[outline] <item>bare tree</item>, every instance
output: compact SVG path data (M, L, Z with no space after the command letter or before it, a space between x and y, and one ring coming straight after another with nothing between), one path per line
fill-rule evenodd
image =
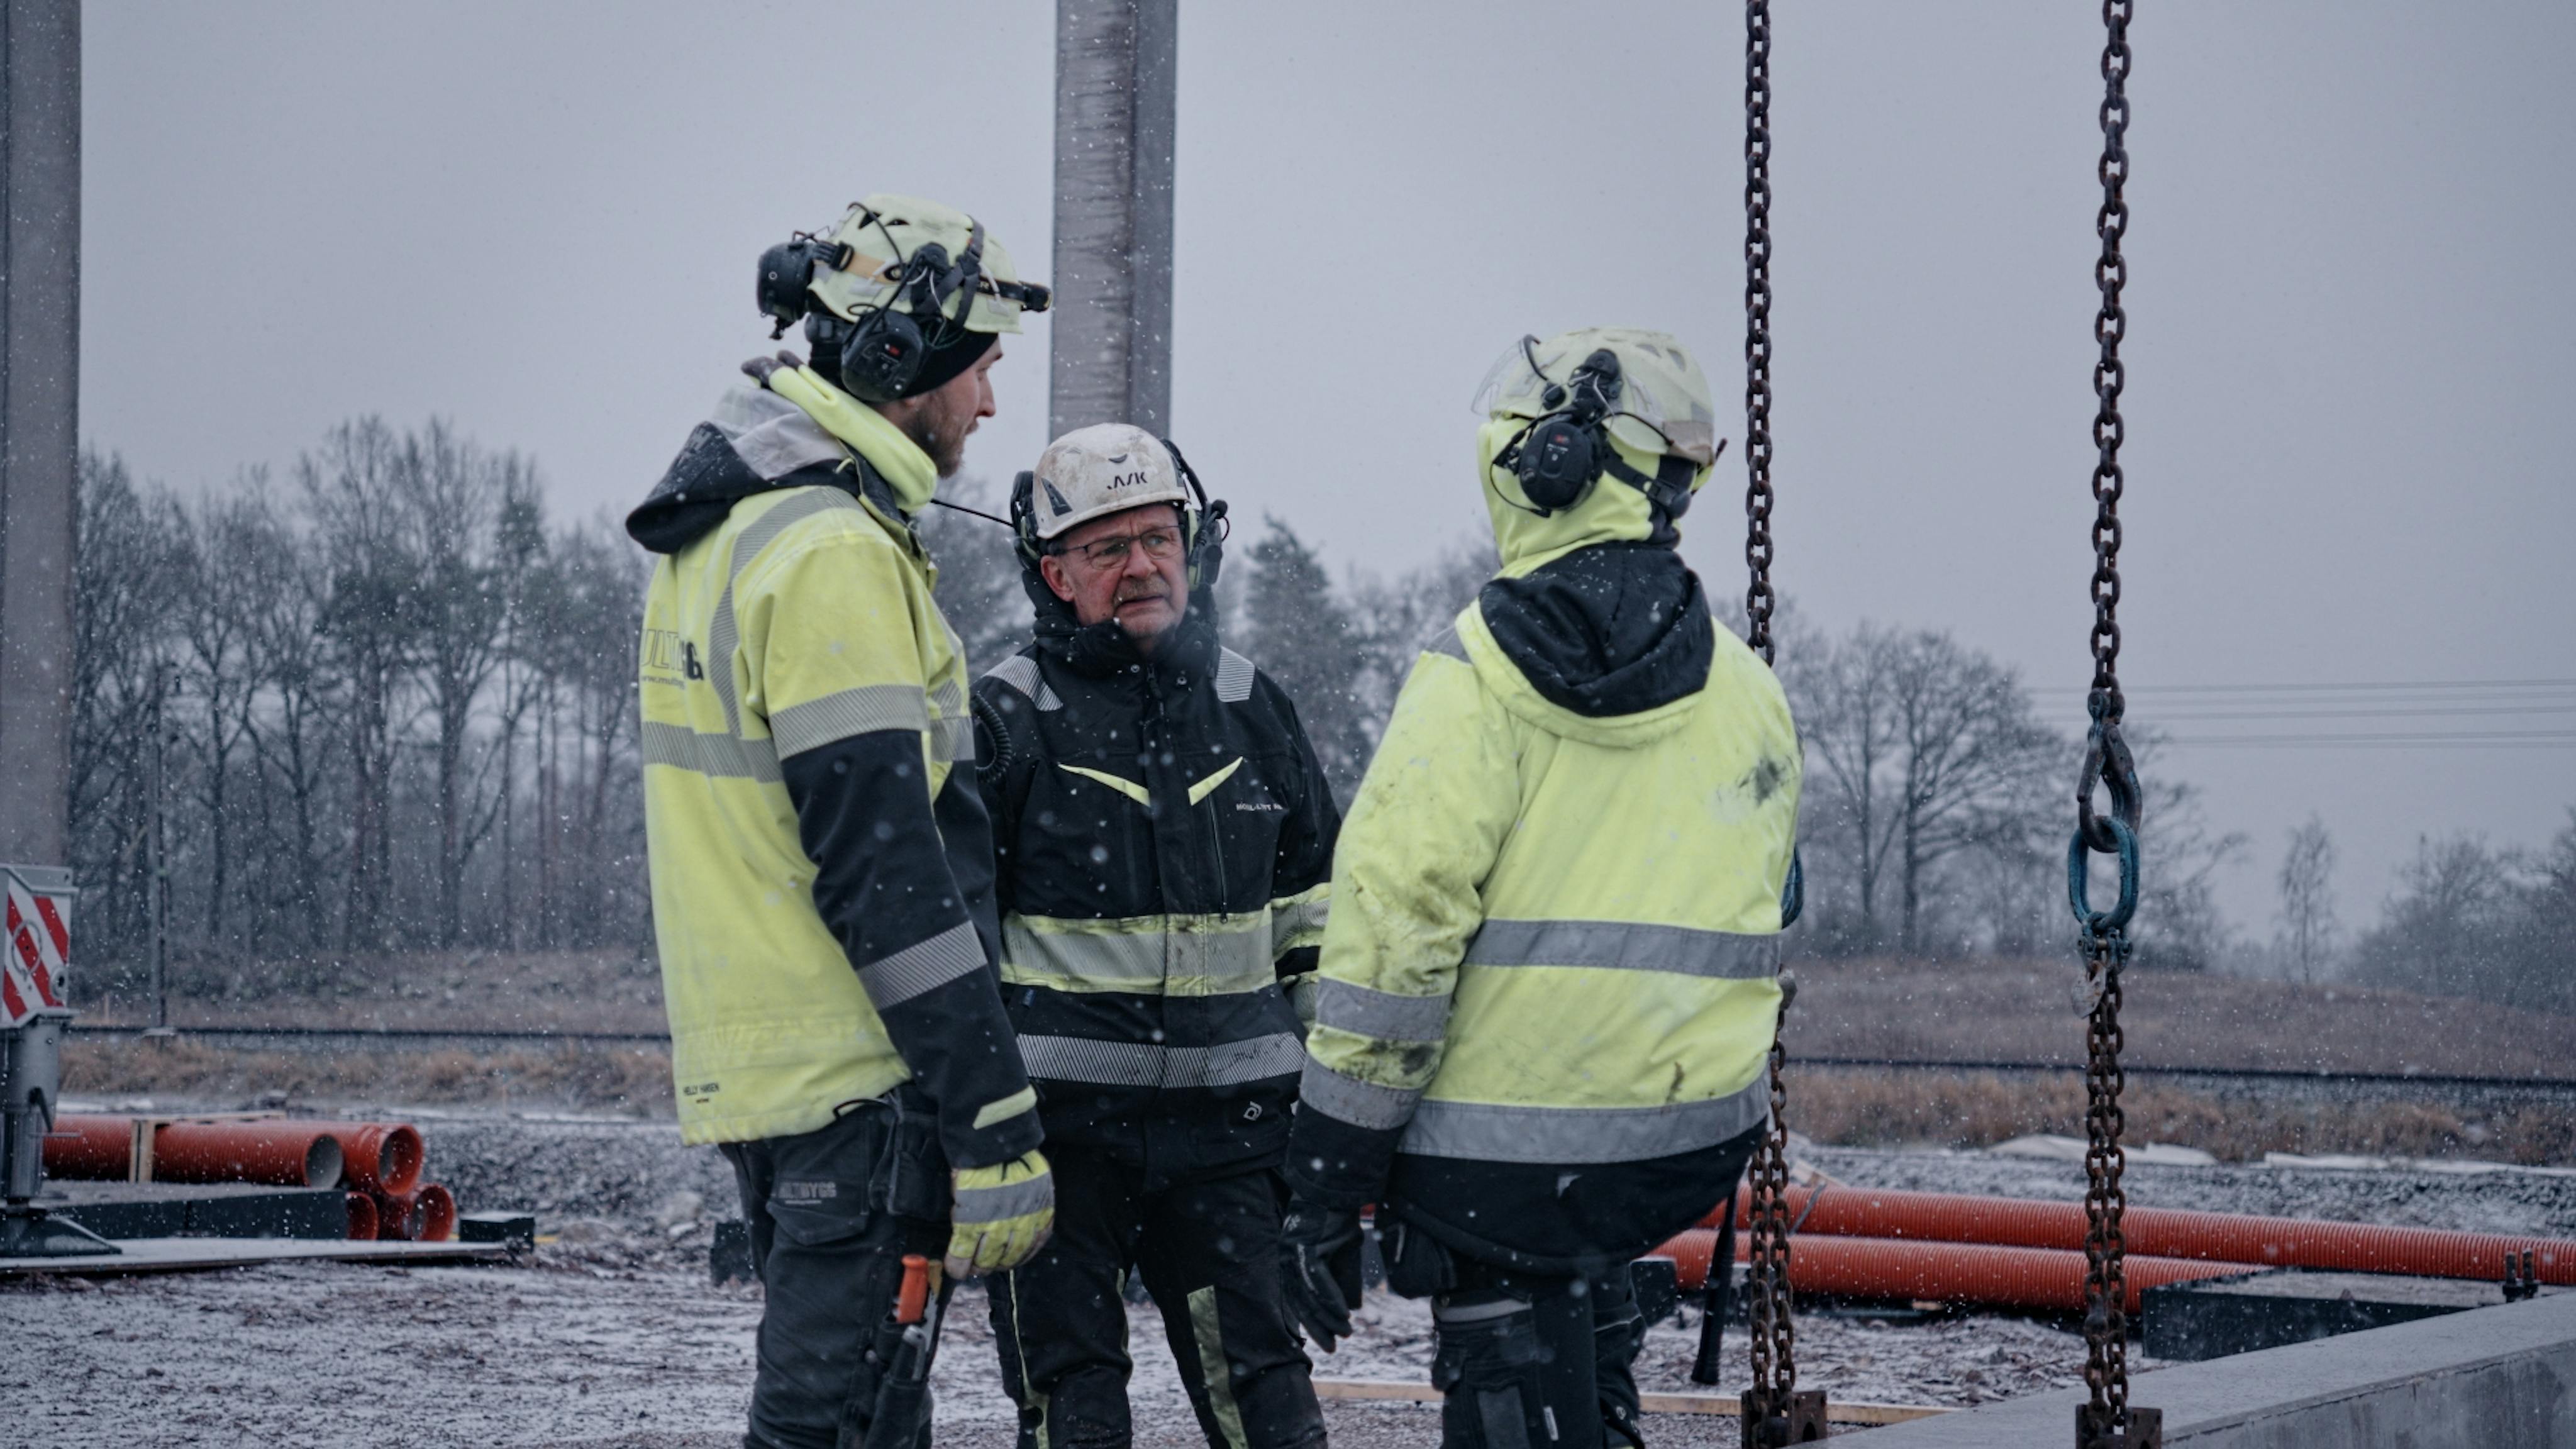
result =
M2310 983L2317 981L2330 958L2338 930L2332 884L2337 852L2320 818L2314 814L2291 832L2277 877L2280 905L2281 946L2295 980Z

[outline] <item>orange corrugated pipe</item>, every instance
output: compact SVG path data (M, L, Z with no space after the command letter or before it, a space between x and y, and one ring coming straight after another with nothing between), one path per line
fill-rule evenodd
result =
M420 1205L420 1193L416 1190L402 1193L371 1193L377 1209L377 1239L390 1241L407 1241L417 1238L423 1217Z
M271 1120L218 1122L172 1122L159 1127L152 1142L152 1178L177 1183L243 1182L306 1187L330 1187L339 1183L345 1159L340 1139L320 1124Z
M424 1140L410 1124L274 1119L213 1122L175 1120L157 1128L153 1148L153 1179L174 1182L256 1182L280 1185L328 1187L343 1179L361 1191L407 1192L417 1187L425 1159ZM44 1143L45 1173L66 1180L124 1180L131 1176L133 1116L64 1115Z
M428 1242L446 1242L454 1236L457 1217L457 1204L450 1190L442 1184L430 1183L418 1188L417 1199L419 1216L416 1231L417 1240Z
M2083 1312L2087 1261L2081 1252L1962 1243L1897 1241L1880 1238L1800 1236L1789 1260L1791 1285L1796 1291L1859 1298L1955 1303L2054 1312ZM2131 1253L2125 1260L2126 1308L2136 1314L2148 1287L2244 1272L2244 1265L2193 1261ZM1715 1231L1694 1228L1654 1251L1674 1260L1680 1288L1692 1292L1704 1287L1717 1240ZM1738 1261L1750 1247L1746 1235L1738 1233Z
M418 1185L425 1161L425 1148L420 1133L409 1124L367 1123L321 1123L341 1139L346 1155L346 1169L350 1185L360 1190L394 1193L411 1191Z
M353 1191L346 1194L347 1239L359 1241L375 1240L378 1236L379 1220L375 1201L365 1193Z
M2576 1286L2576 1243L2554 1239L2130 1206L2123 1215L2123 1235L2130 1254L2216 1262L2487 1280L2503 1278L2506 1255L2530 1252L2541 1282ZM1788 1189L1785 1200L1803 1252L1807 1237L1863 1237L2081 1251L2088 1231L2083 1204L1837 1186ZM1749 1196L1741 1191L1735 1200L1740 1234L1749 1224Z

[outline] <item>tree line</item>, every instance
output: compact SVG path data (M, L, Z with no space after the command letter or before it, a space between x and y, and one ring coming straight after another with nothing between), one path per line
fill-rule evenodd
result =
M390 951L649 947L633 656L648 561L611 517L551 521L534 462L435 422L407 430L367 417L339 426L277 476L257 468L193 497L134 479L114 457L85 457L78 517L76 719L71 796L83 953L95 985L136 985L152 937L155 869L178 990L197 995L323 987ZM1948 632L1868 624L1829 634L1787 609L1778 621L1780 675L1805 739L1805 919L1793 948L1813 955L2055 955L2070 938L2062 872L2079 738L2046 722L2017 672ZM2430 845L2385 924L2319 968L2336 927L2311 909L2295 947L2241 940L2216 907L2215 882L2246 857L2247 840L2209 827L2194 787L2164 767L2152 730L2136 737L2147 793L2140 963L2193 970L2305 952L2306 969L2397 979L2425 941L2499 961L2507 943L2559 939L2514 912L2576 878L2576 825L2550 855L2499 854L2471 841ZM1473 597L1496 564L1489 544L1462 545L1397 576L1338 575L1288 521L1270 516L1253 537L1232 540L1217 592L1222 634L1284 685L1346 803L1421 645ZM940 570L938 594L979 672L1026 642L1031 611L1006 529L960 512L933 509L921 528ZM2299 888L2316 897L2331 848L2312 841ZM961 479L944 496L997 512L993 489ZM2521 969L2453 972L2489 991ZM1720 627L1740 629L1740 606L1720 595Z
M201 996L329 985L346 962L390 951L427 948L540 949L634 942L646 928L633 660L644 570L612 522L551 524L534 464L518 453L486 449L441 422L405 431L366 417L339 426L278 476L258 468L192 498L133 478L120 459L91 452L81 462L76 534L74 728L69 796L81 952L91 990L139 987L157 923L170 945L174 992Z

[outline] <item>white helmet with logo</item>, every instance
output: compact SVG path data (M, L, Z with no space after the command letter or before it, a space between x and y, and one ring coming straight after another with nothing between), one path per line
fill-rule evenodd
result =
M1052 540L1083 523L1145 504L1171 503L1186 511L1192 502L1169 448L1152 434L1131 424L1109 423L1080 428L1055 440L1043 452L1032 475L1027 503L1028 520L1038 540Z

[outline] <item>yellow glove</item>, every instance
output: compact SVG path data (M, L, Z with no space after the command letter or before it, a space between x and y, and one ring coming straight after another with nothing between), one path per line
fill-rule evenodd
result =
M1051 1234L1054 1212L1054 1191L1050 1167L1041 1153L1033 1150L1008 1163L953 1171L953 1231L944 1266L949 1277L962 1279L1010 1270L1033 1256Z

